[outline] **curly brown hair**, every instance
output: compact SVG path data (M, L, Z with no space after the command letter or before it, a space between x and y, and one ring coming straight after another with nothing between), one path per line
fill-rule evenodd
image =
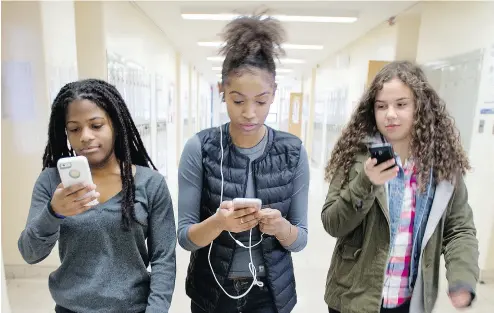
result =
M414 94L415 106L414 119L411 137L411 153L415 160L419 175L418 180L423 191L433 168L433 177L436 182L444 180L453 181L460 171L463 175L471 168L466 154L461 144L459 133L454 125L454 121L448 113L444 102L428 82L425 74L420 67L410 61L395 61L385 66L376 76L365 92L351 118L335 146L325 170L325 179L330 182L336 171L342 169L345 178L343 184L348 183L349 172L357 153L364 153L368 150L362 139L376 134L377 130L374 112L374 105L376 96L386 82L397 78L410 88Z
M266 17L267 10L250 16L242 16L233 20L227 24L222 34L225 44L221 49L219 53L225 55L222 70L222 81L226 82L229 75L234 74L239 75L250 68L264 69L273 75L273 79L276 74L276 69L275 58L285 54L281 46L285 39L286 33L278 20L270 17Z

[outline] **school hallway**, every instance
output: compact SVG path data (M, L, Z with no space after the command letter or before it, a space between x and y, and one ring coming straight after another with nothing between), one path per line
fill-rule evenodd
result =
M311 170L311 179L309 207L309 239L307 247L301 252L293 254L298 296L298 303L292 313L328 312L323 299L326 276L335 242L324 230L320 221L320 212L327 192L327 184L323 183L322 172ZM48 281L47 277L40 277L35 279L8 279L7 283L12 313L42 313L53 312L54 303L51 298L47 287ZM185 280L187 268L189 261L189 253L177 245L177 274L176 285L170 313L190 313L190 301L185 292ZM472 309L465 312L474 313L494 313L494 284L478 285L478 298ZM452 313L456 311L450 303L446 295L446 281L442 273L443 279L440 292L440 297L436 307L436 313ZM175 203L177 199L177 184L175 175L167 179ZM178 206L174 203L175 213ZM29 294L29 301L25 298Z
M237 13L252 14L262 2L250 1L1 1L2 52L1 193L1 233L2 305L2 313L54 313L54 302L48 288L48 275L60 265L58 245L37 265L28 265L19 251L18 238L26 226L35 182L39 177L48 136L48 127L56 95L68 83L87 78L102 80L114 86L123 99L147 153L159 172L165 177L173 199L176 221L178 196L177 167L186 141L201 130L222 125L230 120L227 105L222 101L223 63L226 59L217 52L226 43L218 34ZM473 170L464 177L479 239L479 266L487 283L477 286L477 299L468 313L494 313L494 198L492 194L494 182L494 36L493 1L269 1L262 4L280 18L288 38L282 46L287 54L276 59L274 73L276 88L263 123L275 129L291 133L302 140L311 164L311 178L308 212L308 245L303 251L293 254L298 300L293 313L328 313L323 297L327 272L336 240L324 231L320 217L328 186L323 179L324 168L337 140L369 85L382 68L395 61L412 60L423 69L431 85L445 102L448 111L454 119ZM170 313L190 313L190 301L185 292L185 280L190 254L177 244L177 277ZM435 313L455 313L446 293L447 285L442 265L441 284Z

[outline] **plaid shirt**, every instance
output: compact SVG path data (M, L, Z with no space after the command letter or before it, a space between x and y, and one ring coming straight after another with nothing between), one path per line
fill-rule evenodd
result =
M413 162L404 165L404 182L405 180L403 203L401 210L400 219L394 242L392 244L387 266L383 291L383 308L395 308L400 306L407 302L411 298L412 292L409 287L409 278L413 244L413 229L415 216L417 183L416 176L416 171Z

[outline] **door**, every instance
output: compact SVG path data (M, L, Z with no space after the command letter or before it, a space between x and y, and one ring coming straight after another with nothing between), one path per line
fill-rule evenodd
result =
M392 62L386 61L380 61L370 60L368 66L368 71L367 82L366 86L368 87L377 74L383 67Z
M290 93L289 119L288 132L300 138L302 133L302 93Z

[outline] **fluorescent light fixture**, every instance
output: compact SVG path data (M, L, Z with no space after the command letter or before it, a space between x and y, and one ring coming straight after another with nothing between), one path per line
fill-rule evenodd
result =
M324 23L351 23L355 22L359 18L355 17L349 17L327 16L303 16L281 15L274 15L273 18L275 18L282 22L301 22ZM183 13L181 15L183 19L190 20L199 20L222 21L228 21L232 20L241 16L242 15L236 14L203 14Z
M224 43L222 42L197 42L198 46L207 47L213 47L218 48L222 46L223 46Z
M290 73L294 71L291 69L277 69L276 72L279 73ZM212 70L215 71L221 71L222 69L222 67L212 67Z
M209 61L216 62L220 62L224 61L225 58L220 56L215 57L217 56L213 57L207 57L208 62Z
M312 45L294 44L283 44L282 47L283 49L290 50L321 50L325 47L324 46L320 45Z
M285 59L280 59L280 63L285 64L303 64L307 61L300 59L295 59L287 58L283 58Z
M277 69L276 72L279 73L290 73L294 71L291 69Z
M321 50L325 47L321 45L313 45L293 44L282 44L282 48L288 50ZM223 46L224 46L224 42L197 42L198 46L205 47L210 47L219 48Z
M348 17L326 16L297 16L282 15L278 15L273 17L283 22L301 22L324 23L352 23L356 21L357 21L357 17Z
M305 60L299 59L283 58L279 60L280 63L285 64L304 64L305 62ZM208 62L209 61L216 62L220 62L224 61L224 57L220 56L216 56L214 57L207 57Z

